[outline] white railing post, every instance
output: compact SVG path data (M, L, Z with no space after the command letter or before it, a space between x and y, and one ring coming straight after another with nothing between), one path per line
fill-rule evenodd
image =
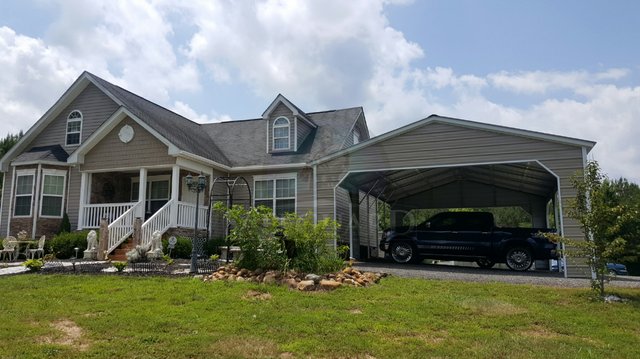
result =
M170 211L170 223L174 228L177 224L178 216L178 205L179 187L181 182L180 175L180 169L178 165L174 165L172 169L171 194L171 201L172 203Z
M139 211L136 215L144 219L145 218L146 204L147 181L147 168L140 168L139 179L139 191L138 202L143 204Z
M77 229L80 230L84 228L86 223L85 222L85 207L87 203L87 189L88 183L89 173L83 172L82 171L81 176L80 193L78 218Z

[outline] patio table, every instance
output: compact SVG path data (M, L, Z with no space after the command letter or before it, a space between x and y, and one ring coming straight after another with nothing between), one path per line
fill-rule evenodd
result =
M37 240L19 240L14 242L18 243L17 244L16 249L16 260L20 255L24 255L26 260L27 259L28 259L29 250L33 244L37 246L38 242Z

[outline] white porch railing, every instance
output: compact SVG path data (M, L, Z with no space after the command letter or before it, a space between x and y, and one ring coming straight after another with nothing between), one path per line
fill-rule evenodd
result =
M145 245L151 242L152 235L156 231L160 231L163 235L171 226L171 210L173 206L173 200L170 200L162 207L156 212L146 221L142 225L141 229L140 244Z
M144 205L144 202L137 202L120 216L108 225L109 235L107 255L114 250L133 233L133 227L136 216Z
M120 217L134 206L137 202L130 202L128 203L117 203L95 204L87 204L81 207L83 213L81 227L84 228L99 228L101 219L106 218L110 223Z
M193 204L178 201L178 207L177 226L180 227L193 228L195 224L196 206ZM208 220L207 216L208 206L199 206L197 211L198 217L198 229L206 229Z

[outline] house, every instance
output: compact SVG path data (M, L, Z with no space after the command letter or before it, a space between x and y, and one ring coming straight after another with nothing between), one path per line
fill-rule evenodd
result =
M213 238L225 235L220 219L207 215L210 198L228 196L226 187L209 187L195 205L196 195L188 191L183 179L189 174L206 176L208 185L223 177L242 177L250 188L252 204L269 206L277 216L290 210L301 214L312 212L316 218L334 217L340 224L337 240L350 244L352 257L365 258L378 255L377 207L383 202L390 204L392 223L402 220L402 216L414 208L438 208L472 206L521 206L530 213L536 226L545 226L551 213L560 232L571 237L582 238L581 229L561 209L574 194L569 179L576 171L583 169L587 154L595 144L591 141L434 115L371 139L363 109L359 107L307 113L279 94L259 118L218 123L199 124L85 71L0 161L0 168L5 177L0 214L0 234L4 236L25 230L33 236L56 232L64 213L68 214L72 227L79 229L97 228L102 217L109 221L109 251L113 251L131 235L133 218L143 218L143 241L150 240L151 231L169 232L193 227L196 215L201 229L210 227ZM576 274L582 273L586 265L576 262L571 265ZM237 194L236 200L248 199L248 190Z

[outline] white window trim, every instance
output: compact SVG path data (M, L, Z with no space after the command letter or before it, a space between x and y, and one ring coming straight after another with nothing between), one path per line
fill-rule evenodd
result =
M77 110L72 110L67 117L67 119L65 131L65 145L68 146L78 146L81 144L82 140L82 131L84 119L84 117L81 111L76 109ZM68 131L69 127L69 122L80 122L80 130L78 131L70 132ZM68 141L68 135L71 134L76 134L74 133L79 133L79 138L78 143L73 144L69 144ZM73 112L77 112L80 113L80 117L78 120L77 118L71 119L69 117Z
M43 169L42 174L42 180L40 186L40 195L39 212L41 218L62 218L64 214L64 199L66 195L67 177L67 171L54 169ZM60 215L56 216L47 215L43 215L42 211L44 194L44 179L46 175L59 176L63 176L63 192L61 196L48 194L45 196L61 197L62 199L60 211Z
M13 218L28 218L32 217L33 207L35 192L34 188L36 180L35 176L36 176L36 169L25 169L23 170L17 170L15 177L14 190L12 194L13 200L13 208L11 208L11 214ZM19 176L29 176L29 175L33 176L31 191L31 200L29 208L29 215L15 215L15 208L17 201L17 184ZM27 196L25 194L18 196Z
M256 196L255 197L256 189L256 182L261 181L265 181L269 180L273 181L273 197L270 199L273 201L272 206L273 215L275 216L276 212L276 179L294 179L294 197L290 197L278 198L281 199L294 199L294 212L297 213L297 207L298 203L297 196L297 186L298 182L297 177L297 173L280 173L282 174L261 175L257 175L253 177L253 194L252 199L253 205L255 208Z
M354 129L353 134L353 145L357 145L360 141L360 137L358 132Z
M272 150L275 151L286 151L291 149L291 124L290 120L286 117L284 116L280 116L274 120L272 128ZM286 137L277 137L275 136L275 132L276 128L283 128L286 127L287 129L287 147L285 148L277 148L275 147L276 139L283 139ZM283 119L287 121L287 125L277 125L276 127L276 122L281 119Z

